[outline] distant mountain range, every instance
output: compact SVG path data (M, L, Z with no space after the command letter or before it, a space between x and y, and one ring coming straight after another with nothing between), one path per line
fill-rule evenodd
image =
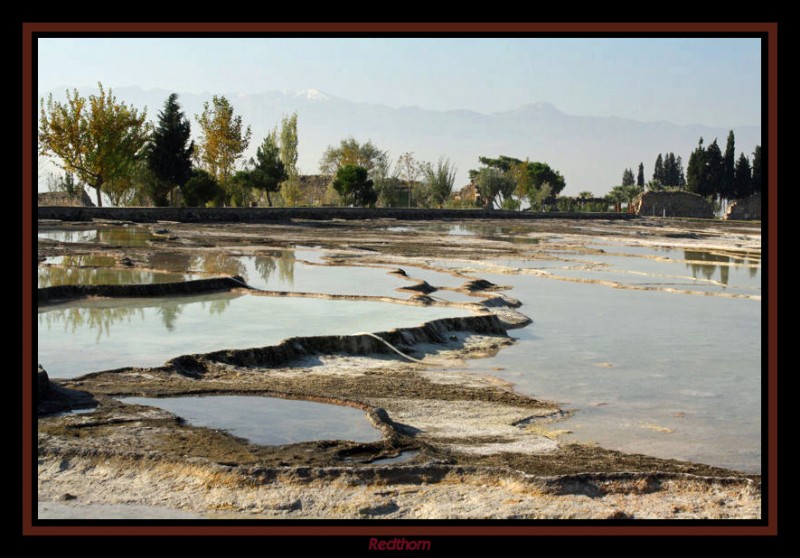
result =
M418 160L435 161L441 156L449 157L458 168L456 189L468 183L468 170L479 166L478 157L504 155L544 162L561 171L568 183L564 193L573 195L585 190L601 196L620 181L625 168L635 168L644 161L646 180L652 176L654 162L658 153L672 152L683 157L684 168L701 135L707 144L717 138L723 152L729 129L698 125L681 126L666 122L642 122L624 118L569 115L547 102L534 103L510 111L486 114L465 110L435 111L412 106L396 108L375 104L351 102L311 88L304 91L273 91L257 94L224 92L246 125L252 126L253 136L247 156L251 156L267 132L279 123L282 116L296 111L298 115L299 167L303 174L316 174L324 148L349 136L361 141L371 140L395 159L405 151L412 151ZM170 90L144 90L138 87L114 88L116 98L139 108L147 107L148 117L154 121ZM743 151L749 156L761 139L761 126L733 126L738 154ZM211 100L212 94L179 93L179 101L197 133L194 116L202 111L203 102ZM64 90L52 91L55 98L64 99ZM92 94L96 89L79 87L82 94Z

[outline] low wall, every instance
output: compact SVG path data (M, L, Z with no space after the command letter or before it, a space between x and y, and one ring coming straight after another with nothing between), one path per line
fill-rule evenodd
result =
M709 218L714 218L713 206L704 198L696 194L685 192L646 192L636 197L632 203L633 212L641 216Z
M378 219L419 220L510 219L630 219L636 216L623 213L531 212L516 212L492 210L421 209L399 208L329 208L325 207L305 208L144 208L72 207L38 206L38 218L68 221L89 221L96 219L121 220L135 222L175 221L180 222L254 222L287 221L294 219L319 220L330 220L334 219L355 220Z
M746 198L732 202L728 207L725 218L731 220L761 220L761 214L762 202L760 193L756 193Z
M86 192L82 190L81 195L74 195L63 192L50 192L38 193L37 200L38 206L54 206L77 207L93 207L94 205Z

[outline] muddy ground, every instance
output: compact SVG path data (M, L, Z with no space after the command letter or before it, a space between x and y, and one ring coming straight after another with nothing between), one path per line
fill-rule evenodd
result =
M447 303L413 279L395 296L380 299L403 304L460 306L474 311L475 320L453 320L400 333L378 333L405 356L366 335L300 340L301 350L221 351L175 358L159 368L127 368L50 382L39 398L38 432L40 517L91 517L141 514L145 517L304 518L760 518L760 478L705 465L609 451L593 445L559 443L558 421L565 413L554 403L523 396L501 379L464 372L464 359L490 356L513 342L504 330L525 325L534 309L518 308L512 290L499 297L498 286L484 283L469 263L490 259L552 259L561 253L587 251L586 239L624 239L642 243L722 250L760 258L759 224L660 219L441 223L376 221L296 221L266 224L198 224L167 222L128 226L150 231L142 243L38 241L39 265L61 267L43 260L55 256L104 257L104 267L182 274L189 259L206 255L219 265L190 270L203 279L228 275L224 260L231 255L273 255L283 248L312 247L331 251L314 265L348 265L427 268L457 278L452 290L468 296L471 302ZM335 403L362 409L383 435L380 442L366 443L326 440L279 446L259 446L225 432L194 426L158 408L122 404L115 397L197 395L210 394L258 395ZM55 288L39 293L39 306L87 296L113 296L119 292ZM68 223L40 220L39 231L119 228L120 222ZM258 292L256 296L331 296L317 293ZM211 283L217 288L248 290L247 286ZM85 414L63 413L74 408L95 409ZM347 296L353 300L371 300L376 297ZM458 262L443 268L442 261Z

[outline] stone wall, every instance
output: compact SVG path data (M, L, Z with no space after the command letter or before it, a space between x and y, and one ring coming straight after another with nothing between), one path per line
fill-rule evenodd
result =
M696 194L685 192L646 192L636 197L631 204L633 213L644 216L688 217L699 218L714 218L713 206L704 198Z
M72 195L65 192L52 192L38 193L38 206L51 206L74 207L95 207L86 191L82 191L80 195Z
M761 220L761 214L762 202L760 193L756 193L746 198L732 202L728 207L725 218L731 220Z
M511 220L532 219L629 219L637 216L623 213L609 213L531 212L523 211L435 209L381 208L332 208L324 207L302 208L177 208L171 207L147 208L71 207L39 206L37 219L53 219L67 221L89 221L96 219L125 220L135 222L175 221L192 223L211 222L255 222L288 221L295 219L314 220L330 220L335 219L354 220L377 219L422 220L507 219Z

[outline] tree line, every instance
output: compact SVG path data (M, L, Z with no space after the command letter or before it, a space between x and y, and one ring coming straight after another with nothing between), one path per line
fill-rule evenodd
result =
M51 96L41 100L38 136L40 155L54 157L65 172L51 187L77 194L86 186L95 190L97 206L102 206L104 193L113 205L245 206L265 201L270 206L277 202L291 206L302 204L438 207L475 207L476 199L453 201L452 196L457 169L446 156L434 162L418 161L412 152L404 152L393 162L389 153L377 147L371 140L362 143L351 137L325 149L318 170L329 179L324 189L300 176L297 166L298 154L297 114L288 115L262 139L253 158L242 159L252 139L252 132L225 97L214 95L194 119L200 133L197 142L192 141L192 124L180 107L177 94L169 95L154 124L147 121L147 114L118 100L99 83L99 93L84 98L75 90L66 92L66 102L57 101ZM541 207L545 200L556 195L565 187L564 177L546 164L502 156L497 159L479 157L483 168L469 172L484 206L517 209L526 198L532 207Z
M652 179L645 184L644 177L644 165L640 162L635 180L631 167L624 170L621 184L612 188L608 198L618 202L629 202L639 194L645 191L685 191L694 193L716 201L741 199L761 191L762 184L761 169L761 146L756 144L751 159L743 152L735 159L735 137L732 129L727 136L725 152L720 149L716 137L706 148L703 137L699 137L698 146L691 153L684 172L682 158L670 152L663 155L659 153L655 161Z

